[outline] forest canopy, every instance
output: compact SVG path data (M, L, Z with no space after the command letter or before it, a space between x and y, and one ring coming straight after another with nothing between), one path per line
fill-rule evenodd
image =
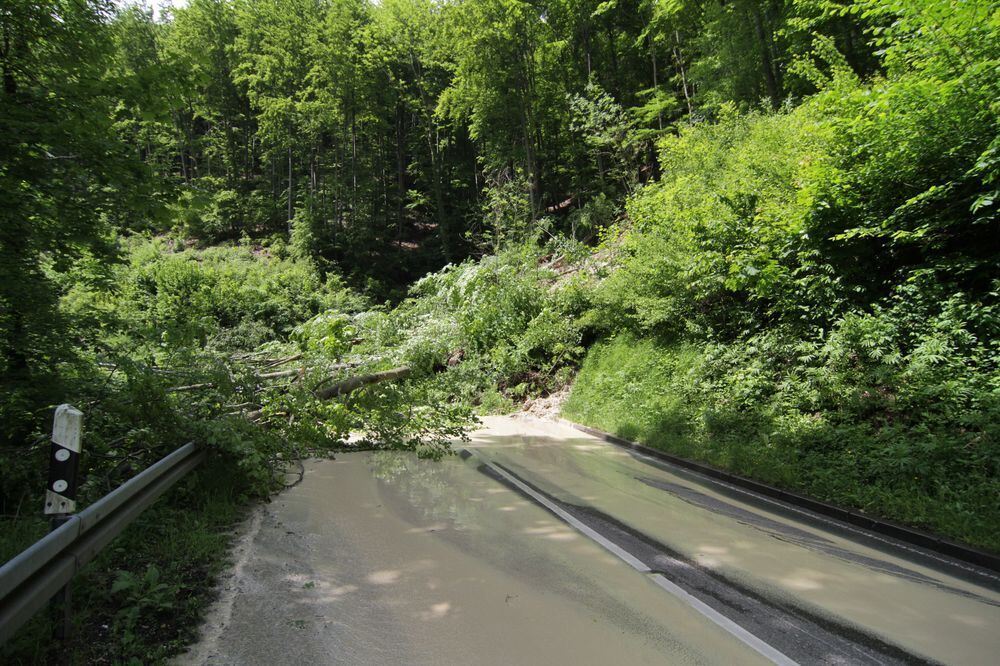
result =
M13 513L39 473L34 462L52 405L67 401L86 405L93 447L110 461L146 462L190 437L233 455L257 492L268 487L281 456L365 430L372 442L440 454L476 411L502 410L565 388L580 371L568 408L575 418L800 490L995 547L1000 414L997 209L1000 184L1000 10L988 0L193 0L178 8L90 0L7 0L0 8L0 368L3 453L20 460L0 484L4 513ZM401 369L400 382L367 387L349 396L326 390L350 377ZM638 387L654 398L641 418L625 407ZM95 459L91 479L115 466Z

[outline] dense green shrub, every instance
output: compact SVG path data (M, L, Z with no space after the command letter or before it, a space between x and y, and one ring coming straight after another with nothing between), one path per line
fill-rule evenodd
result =
M729 110L718 123L692 126L660 143L664 179L647 187L629 201L628 210L633 226L620 249L619 266L595 295L608 321L666 335L678 335L686 332L736 334L760 324L769 311L787 305L795 278L788 256L801 237L812 199L802 186L826 148L829 131L804 112L738 115Z
M474 384L461 392L476 402L480 394L494 392L498 387L533 392L548 390L556 384L555 368L577 360L582 352L582 330L576 315L580 309L568 285L557 282L553 273L539 266L538 249L528 246L446 268L415 283L408 298L391 310L365 312L355 318L357 333L364 342L355 350L382 357L386 363L411 365L426 372L451 361L452 366L461 361L459 368L477 368L465 376Z
M994 71L1000 60L997 13L984 13L983 4L870 2L853 5L875 26L886 65L884 76L861 82L826 40L817 41L814 60L796 68L820 90L798 107L739 115L723 106L717 121L689 126L660 142L664 177L641 191L627 203L632 225L618 242L617 268L594 293L595 323L610 338L589 353L566 409L572 417L648 443L827 499L926 527L994 549L1000 548L996 498L1000 493L1000 346L1000 306L996 268L998 86Z
M309 261L292 260L261 246L239 245L202 250L175 249L164 239L120 240L121 262L107 265L87 255L61 278L60 314L73 325L74 359L61 365L62 390L56 399L76 404L85 410L87 451L82 492L84 502L98 496L171 449L193 439L233 460L242 472L246 493L265 493L273 487L272 471L288 445L277 433L266 433L242 419L229 416L231 405L256 399L258 390L252 371L239 358L263 345L285 344L296 325L331 307L348 313L366 305L364 300L346 288L337 276L321 276ZM13 514L25 495L43 485L44 465L33 455L15 457L0 481L0 507ZM51 407L45 405L28 415L32 432L24 445L43 441L51 422ZM17 397L7 395L1 403L4 410L15 410ZM170 389L186 385L205 385L203 390L182 393Z
M628 201L632 228L623 243L619 269L596 296L611 321L622 321L635 330L660 335L739 336L759 331L776 322L827 331L843 313L887 299L896 287L928 271L952 292L975 293L990 302L996 263L997 181L1000 87L994 74L1000 59L998 18L980 3L886 3L858 2L851 10L875 24L891 25L877 33L887 67L885 75L861 82L827 40L817 40L813 61L800 61L797 71L821 90L796 108L740 115L723 105L716 122L691 125L660 142L663 177Z
M171 251L162 240L139 244L131 253L128 264L121 267L117 275L116 310L128 335L150 340L159 332L160 342L169 348L203 344L227 329L263 327L242 345L252 349L266 340L287 336L297 324L328 308L355 309L365 302L351 293L336 275L321 276L309 261L284 258L265 247L248 245L220 246L202 250Z
M732 342L663 343L620 335L591 349L565 408L568 416L626 437L819 497L924 527L992 549L1000 548L996 498L1000 491L1000 360L995 340L1000 321L996 307L984 307L962 294L935 300L933 285L907 285L898 289L889 305L845 315L825 337L803 338L792 329L779 327ZM978 337L976 330L994 331L990 337Z

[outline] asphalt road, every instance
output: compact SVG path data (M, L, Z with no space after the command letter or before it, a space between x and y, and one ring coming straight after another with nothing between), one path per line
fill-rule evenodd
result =
M215 664L777 664L998 663L1000 652L1000 581L992 574L722 485L611 445L559 424L498 416L459 448L460 455L435 464L404 453L352 453L309 463L303 482L259 509L249 521L234 555L237 561L203 630L203 637L178 663Z

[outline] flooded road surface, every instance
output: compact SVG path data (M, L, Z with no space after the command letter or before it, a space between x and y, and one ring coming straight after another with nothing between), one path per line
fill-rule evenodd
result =
M488 429L475 434L468 449L514 479L527 483L540 498L549 500L596 529L642 561L649 569L663 574L799 663L908 663L925 661L960 664L996 664L1000 658L1000 583L995 574L910 548L900 548L889 540L722 484L580 433L566 425L519 419L487 419Z
M506 417L489 419L456 456L435 464L404 453L352 453L308 464L304 481L255 513L235 553L237 563L197 645L177 663L236 664L512 664L995 663L1000 650L1000 592L989 574L893 547L854 530L768 504L608 444L563 425Z

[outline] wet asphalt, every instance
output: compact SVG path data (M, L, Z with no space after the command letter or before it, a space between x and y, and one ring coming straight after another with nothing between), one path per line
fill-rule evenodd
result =
M741 663L818 664L997 663L1000 652L1000 582L994 573L938 557L824 518L748 494L606 443L558 423L495 416L468 442L455 445L460 454L437 463L396 452L357 452L308 463L303 482L256 511L245 527L234 552L234 563L198 641L177 663L222 664L732 664Z

